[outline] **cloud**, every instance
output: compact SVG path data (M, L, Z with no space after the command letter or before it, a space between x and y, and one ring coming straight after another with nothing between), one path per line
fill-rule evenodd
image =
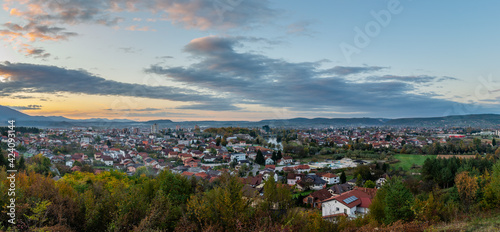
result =
M244 46L240 40L230 37L210 37L196 38L185 46L183 50L193 56L197 61L189 66L164 67L157 65L151 65L146 72L165 76L169 80L194 86L212 91L243 104L258 104L271 107L281 107L296 111L309 111L364 112L368 115L385 116L414 116L435 115L450 109L457 103L431 96L421 95L413 93L416 89L415 82L436 78L423 76L419 78L401 77L390 75L382 76L384 81L369 79L363 82L350 80L349 76L354 74L373 75L374 72L387 71L387 67L371 66L350 67L338 66L328 69L320 69L323 61L294 63L248 52L237 52L234 48ZM183 107L196 109L196 105Z
M137 49L132 47L122 47L118 48L118 49L126 53L130 53L133 54L137 53L141 51L141 49Z
M175 57L171 56L157 56L154 58L159 59L171 59Z
M373 81L396 81L414 83L426 83L435 81L438 77L432 76L423 75L415 76L407 76L389 75L385 75L383 76L375 76L369 77L366 79Z
M84 70L74 70L62 68L54 66L4 62L0 64L0 76L5 77L0 84L0 95L7 96L22 93L49 93L53 94L64 93L75 93L97 95L139 97L155 99L161 99L184 102L191 102L200 104L213 105L220 104L219 107L229 108L224 105L231 105L231 101L226 99L221 98L206 94L197 93L196 91L166 86L152 86L137 84L124 83L105 79L94 75ZM221 110L217 108L212 109L208 108L204 110Z
M308 27L313 23L309 21L300 21L291 24L287 26L287 33L293 35L302 35L311 36L311 33Z
M0 39L16 44L40 41L54 41L67 40L80 34L77 32L71 31L67 28L76 28L75 25L82 24L112 26L116 28L125 21L122 17L129 13L139 13L151 14L154 18L133 18L132 23L149 23L159 21L168 21L181 27L202 30L224 30L238 28L248 28L264 24L277 15L277 11L271 8L268 0L251 1L243 0L216 0L212 1L202 0L146 0L142 1L134 0L28 0L19 1L6 0L3 7L15 22L7 22L0 26ZM142 25L127 25L120 28L132 31L157 31L148 26Z
M198 0L187 1L183 0L146 0L142 1L132 0L70 0L58 1L27 0L23 1L6 1L4 8L11 16L20 18L27 22L28 28L16 24L4 25L10 32L21 31L38 31L37 35L43 37L48 34L59 35L64 35L65 28L59 27L51 27L51 25L74 25L83 23L90 24L99 24L109 26L113 26L125 21L121 18L113 15L126 12L146 12L161 15L160 19L169 21L187 28L194 28L202 30L215 29L224 29L250 26L264 22L275 16L277 11L270 8L268 0L251 1L239 0L218 0L214 1ZM145 21L153 22L159 19L149 18ZM141 22L142 18L132 18L136 22Z
M332 74L336 75L345 76L355 74L370 73L375 71L379 71L387 68L388 67L370 66L353 67L341 66L336 66L334 67L323 71L323 74Z
M453 77L445 76L441 77L424 75L411 75L407 76L395 75L385 75L381 76L371 76L366 78L367 80L380 82L378 81L395 81L411 83L418 84L423 84L427 85L430 83L434 83L441 82L449 80L450 81L455 81L460 79L458 79Z
M203 110L210 109L214 111L236 111L241 110L241 108L233 105L226 104L223 102L211 102L213 103L199 104L195 104L187 105L176 107L176 109L180 109L199 110Z
M45 51L45 49L40 48L36 48L29 46L31 45L23 44L23 48L19 49L20 52L25 54L25 56L30 57L43 59L47 58L51 56L51 54Z
M190 116L194 116L197 114L181 113L163 112L155 112L151 113L129 113L125 115L128 117L177 117Z
M11 108L18 110L39 110L43 107L40 105L28 105L26 106L8 106Z
M141 27L136 25L131 25L133 26L130 26L124 29L131 31L156 31L156 29L153 29L147 26L145 26Z
M104 110L113 111L140 111L138 112L145 111L158 111L163 110L165 109L155 108L150 108L134 109L113 109L109 108Z
M38 40L43 41L51 41L66 40L70 37L78 35L77 33L65 31L65 28L52 26L41 23L35 21L29 20L27 24L24 26L10 22L5 23L3 24L4 30L1 30L0 35L6 41L15 41L21 38L27 39L28 41L33 42Z

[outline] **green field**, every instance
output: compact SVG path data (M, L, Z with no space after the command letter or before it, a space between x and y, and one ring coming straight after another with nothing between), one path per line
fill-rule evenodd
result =
M415 164L421 166L427 158L436 158L436 155L426 155L408 154L397 154L399 155L394 155L394 158L399 160L400 162L390 165L396 168L402 167L405 170L410 170L410 169L414 163Z

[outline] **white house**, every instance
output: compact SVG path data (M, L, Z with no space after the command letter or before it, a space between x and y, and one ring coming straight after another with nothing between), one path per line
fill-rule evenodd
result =
M236 154L231 154L231 157L230 158L232 162L235 158L237 161L238 162L244 160L246 160L246 154L244 153L234 153Z
M103 155L102 160L105 164L107 166L113 166L113 158L109 156L104 156Z
M299 173L310 172L310 166L308 165L298 165L294 167L295 171Z
M274 164L274 160L271 158L267 158L265 161L265 165L273 165Z
M299 179L300 181L301 179L303 175L303 174L288 173L287 178L287 184L291 186L295 185Z
M382 177L376 180L376 186L380 187L381 186L386 182L386 179Z
M281 159L277 161L278 165L288 165L293 163L293 161L292 157L288 156L286 156Z
M72 160L68 160L70 161L66 161L65 165L69 167L73 167L74 161Z
M376 189L366 188L358 188L340 195L334 196L322 202L322 214L323 218L327 218L331 217L340 216L356 217L360 215L368 213L369 209L376 192Z
M323 177L320 177L328 183L326 184L336 184L340 183L340 177L337 176L337 175L330 173L328 173L321 176Z

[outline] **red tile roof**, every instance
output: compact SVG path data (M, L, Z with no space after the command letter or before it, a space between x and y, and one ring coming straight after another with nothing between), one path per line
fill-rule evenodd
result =
M336 175L331 173L327 173L321 176L329 178L334 178L338 176Z

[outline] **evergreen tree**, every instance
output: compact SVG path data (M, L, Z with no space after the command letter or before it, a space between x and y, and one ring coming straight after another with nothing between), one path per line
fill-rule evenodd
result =
M497 143L494 137L492 140L492 145L495 146L496 146Z
M340 183L342 184L346 183L346 175L344 171L343 170L340 176Z
M255 161L255 163L262 165L266 164L265 163L265 159L261 151L259 150L258 149Z
M282 154L280 149L277 154L277 160L282 159L282 157L283 159Z
M276 151L274 151L271 158L274 162L278 162L276 161L278 160Z
M21 156L21 157L18 164L18 170L24 170L26 167L24 156Z
M385 208L384 210L386 218L385 223L388 224L401 220L407 221L411 220L413 216L413 212L411 208L413 204L414 199L412 194L409 190L403 183L401 177L391 178L386 184L387 186L387 194L385 198Z
M2 149L0 147L0 167L3 166L7 166L8 164L8 162L6 158L3 153Z

